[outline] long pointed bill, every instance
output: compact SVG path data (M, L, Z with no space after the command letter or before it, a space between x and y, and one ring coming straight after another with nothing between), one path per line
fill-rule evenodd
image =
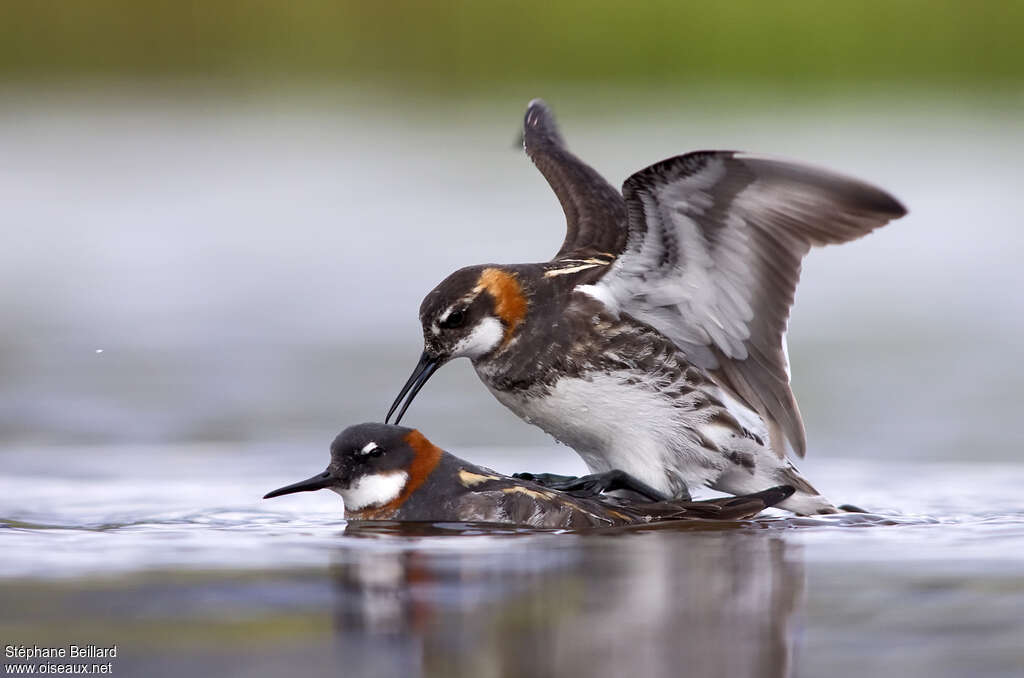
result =
M333 480L328 470L324 472L308 479L277 489L266 494L263 498L267 499L293 493L308 491L313 491L323 489L329 486Z
M390 423L390 418L404 398L408 395L393 424L398 424L401 420L409 406L419 391L437 369L443 364L442 360L424 352L410 377L405 384L386 415L385 423Z

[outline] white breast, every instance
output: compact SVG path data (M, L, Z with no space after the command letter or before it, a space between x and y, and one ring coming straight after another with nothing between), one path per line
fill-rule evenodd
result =
M716 460L710 459L680 416L682 403L673 400L644 383L650 376L640 372L625 371L609 374L595 374L590 378L564 378L558 381L546 396L526 398L514 393L491 390L499 401L529 423L535 424L580 454L593 473L616 469L622 470L664 492L674 493L672 476L692 486L703 486L718 473L710 467Z

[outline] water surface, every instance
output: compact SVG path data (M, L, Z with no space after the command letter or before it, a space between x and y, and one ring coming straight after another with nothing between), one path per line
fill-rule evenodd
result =
M882 675L1016 675L1024 661L1024 503L1015 490L1024 482L1024 465L883 464L859 460L829 460L814 464L814 478L833 497L863 505L871 514L799 519L772 512L755 521L720 524L699 522L577 533L456 524L344 523L338 496L325 492L261 501L261 493L321 467L327 451L299 448L219 450L154 446L125 449L24 449L5 453L19 471L0 480L0 512L4 557L0 563L0 634L21 643L93 642L122 648L116 666L126 675L215 674L274 676L294 665L313 675L343 667L342 675L562 675L571 671L610 677L630 668L655 677L680 674L766 676L874 673ZM550 449L499 450L483 448L465 454L501 469L552 466ZM959 479L956 494L942 489L949 476ZM565 453L559 469L576 470Z

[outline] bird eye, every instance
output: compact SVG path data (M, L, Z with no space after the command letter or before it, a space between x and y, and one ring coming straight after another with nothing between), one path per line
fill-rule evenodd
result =
M379 457L384 453L384 449L381 447L376 447L369 452L369 456L374 458Z
M465 319L465 313L463 309L456 309L451 312L443 321L439 323L439 326L444 329L451 329L459 327L462 325Z

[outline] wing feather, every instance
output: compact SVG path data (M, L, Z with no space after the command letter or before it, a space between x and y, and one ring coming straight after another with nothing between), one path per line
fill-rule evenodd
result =
M718 383L765 419L775 452L784 456L787 442L800 457L807 449L803 424L789 381L789 368L784 341L802 260L812 246L841 243L861 237L907 212L895 198L874 186L832 172L794 163L728 151L703 151L667 159L632 175L622 187L627 209L628 236L622 254L599 282L621 311L651 325L674 341L694 362L708 370Z
M585 259L590 256L602 254L616 256L622 251L627 238L625 204L619 191L609 184L600 174L569 151L558 129L554 116L543 100L535 99L529 103L525 116L523 140L525 150L557 196L566 217L566 237L554 259L575 258Z

